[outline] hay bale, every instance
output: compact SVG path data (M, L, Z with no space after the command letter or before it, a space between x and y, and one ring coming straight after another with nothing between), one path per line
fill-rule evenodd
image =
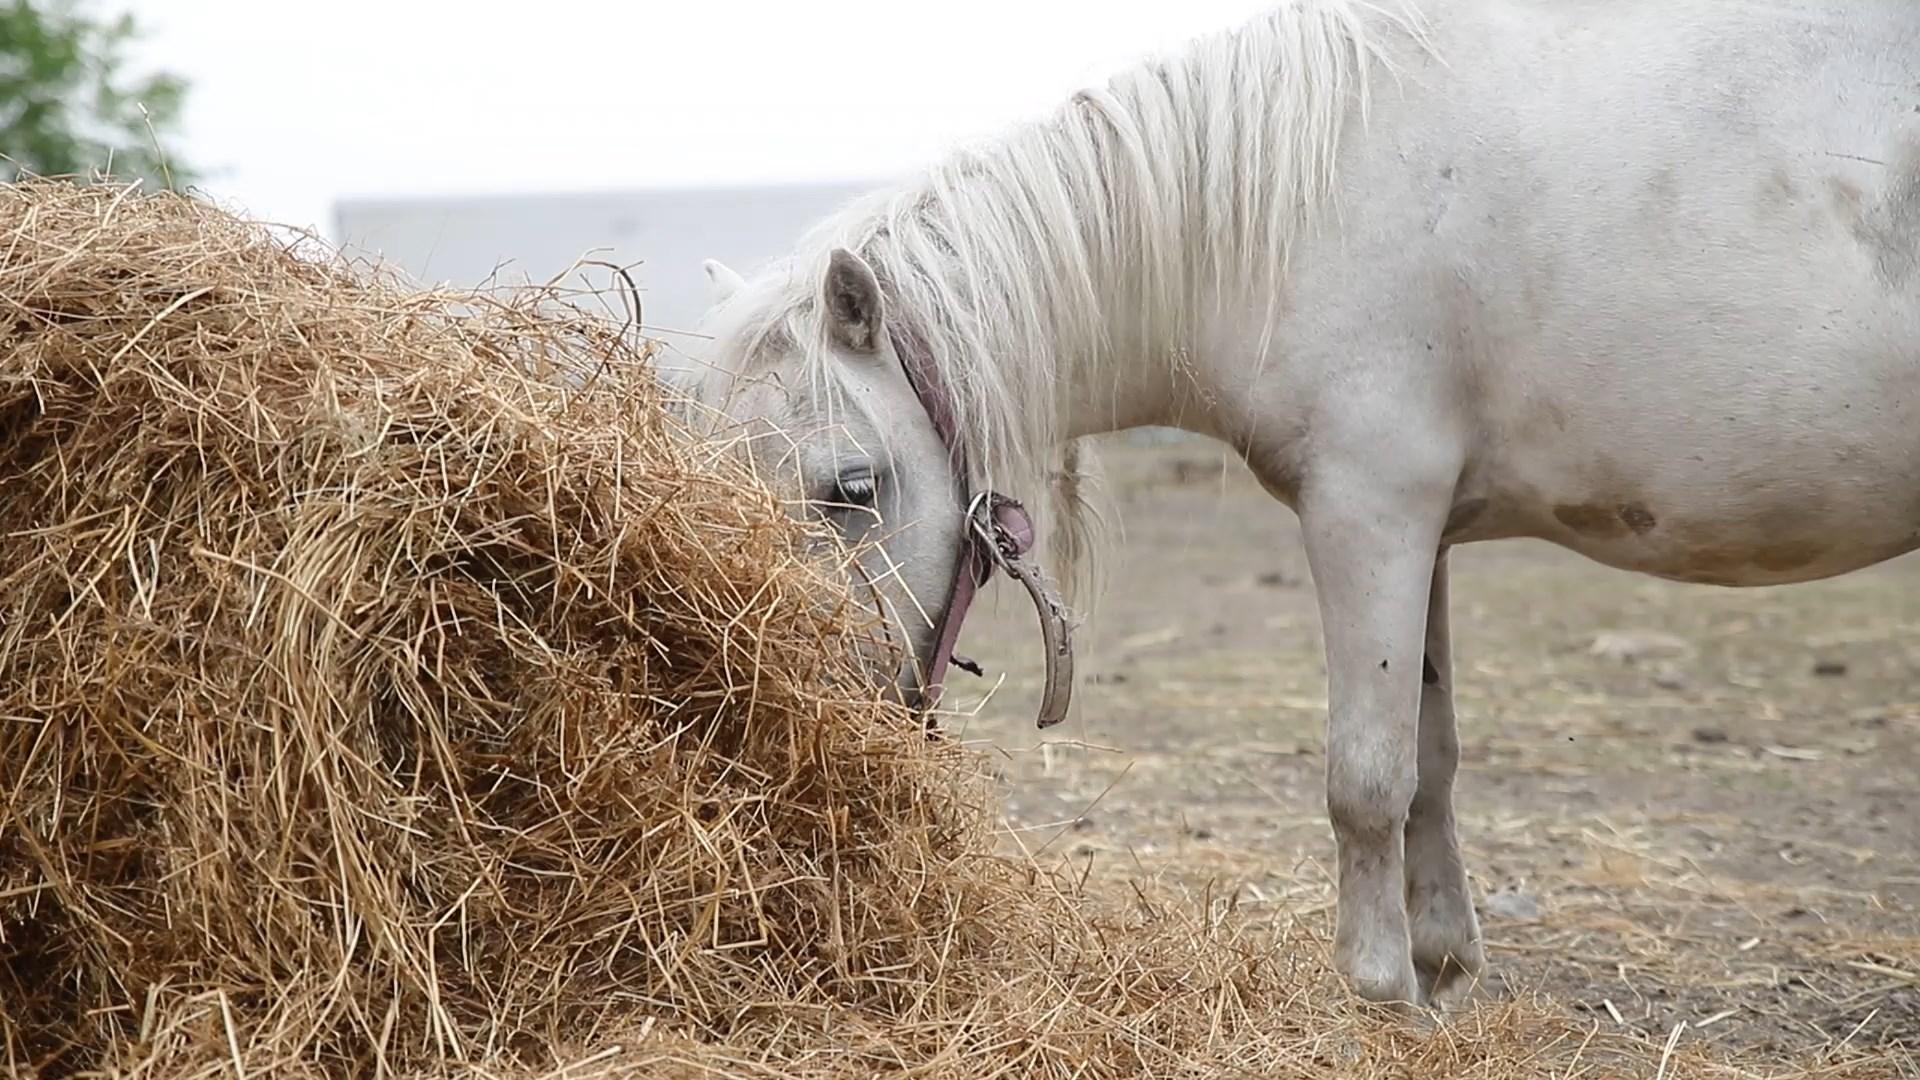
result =
M827 690L855 686L861 628L773 496L674 427L636 342L604 322L520 298L413 296L185 198L46 183L0 189L0 721L0 1012L8 1061L69 1067L236 1058L250 1073L295 1062L338 1075L519 1052L619 1003L644 1003L717 1032L744 1020L757 999L831 1002L911 956L895 925L919 902L907 895L955 850L957 805L912 720L869 697ZM587 390L566 391L524 372L600 372Z
M1223 903L1168 902L1148 883L1114 906L1080 896L1068 875L996 846L997 819L972 760L863 688L870 635L831 560L727 454L687 437L646 372L645 346L606 322L532 297L419 295L187 198L35 182L0 189L0 1036L9 1072L97 1070L142 1077L465 1075L669 1078L1054 1078L1725 1075L1695 1044L1650 1045L1523 999L1463 1016L1438 1034L1356 1005L1328 967L1320 920L1255 929ZM1881 1075L1834 1059L1809 1075Z

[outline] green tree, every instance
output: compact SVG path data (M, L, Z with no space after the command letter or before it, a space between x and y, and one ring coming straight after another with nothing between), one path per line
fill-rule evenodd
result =
M0 179L12 180L20 174L89 176L100 172L183 188L193 177L180 160L164 149L176 127L187 88L182 79L166 74L130 75L126 69L125 49L140 33L130 14L107 19L92 16L73 0L0 0Z

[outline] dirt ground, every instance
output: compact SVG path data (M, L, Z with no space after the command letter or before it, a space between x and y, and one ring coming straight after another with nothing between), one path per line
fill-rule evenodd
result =
M1920 1076L1920 628L1920 558L1911 557L1842 579L1764 591L1676 585L1612 570L1543 543L1496 543L1454 553L1455 680L1464 759L1456 795L1464 847L1501 993L1541 993L1589 1020L1667 1039L1675 1029L1781 1065L1816 1063L1842 1046L1882 1048L1900 1075ZM1079 638L1080 686L1073 716L1045 737L1031 728L1039 656L1030 607L999 582L961 644L1001 682L988 701L948 729L991 752L1004 776L1010 840L1084 865L1099 889L1147 876L1239 896L1239 910L1257 919L1331 920L1332 841L1322 802L1325 673L1314 597L1294 518L1211 443L1108 446L1106 497L1118 520L1109 581Z

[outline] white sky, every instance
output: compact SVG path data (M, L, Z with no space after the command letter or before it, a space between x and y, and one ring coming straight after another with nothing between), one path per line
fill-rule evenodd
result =
M327 228L335 197L569 191L802 180L868 180L904 172L956 142L1041 113L1127 62L1249 17L1272 0L607 0L93 0L96 11L132 10L150 33L141 59L191 80L181 154L212 175L202 185L221 200L269 220Z

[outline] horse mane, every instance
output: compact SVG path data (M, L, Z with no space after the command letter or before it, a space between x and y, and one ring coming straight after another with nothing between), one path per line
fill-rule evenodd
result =
M957 152L906 183L858 199L807 232L742 344L746 359L801 348L817 389L831 394L837 383L818 297L831 250L843 247L862 255L881 281L889 319L906 320L949 395L976 487L1019 493L1021 482L1046 481L1055 493L1065 562L1088 547L1086 502L1080 495L1084 449L1063 442L1057 396L1116 354L1141 353L1179 364L1207 294L1272 304L1296 237L1333 186L1336 153L1351 105L1366 115L1370 66L1384 60L1370 17L1422 35L1411 14L1355 0L1293 0L1236 29L1200 37L1178 53L1136 65L1101 87L1080 92L1050 117Z

